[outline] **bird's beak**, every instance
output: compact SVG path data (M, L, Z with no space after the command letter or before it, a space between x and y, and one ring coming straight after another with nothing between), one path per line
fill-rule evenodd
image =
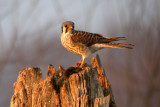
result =
M73 26L69 26L69 29L72 30L73 30Z

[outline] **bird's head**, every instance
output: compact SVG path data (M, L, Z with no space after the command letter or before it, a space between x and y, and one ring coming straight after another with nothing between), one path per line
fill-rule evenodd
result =
M73 33L74 31L74 23L71 21L67 21L63 22L61 30L61 33Z

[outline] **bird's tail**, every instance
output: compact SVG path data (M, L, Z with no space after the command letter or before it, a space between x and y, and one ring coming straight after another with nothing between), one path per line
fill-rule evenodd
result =
M113 43L109 42L111 43L105 43L105 47L117 48L124 49L133 49L133 46L135 46L131 44L117 43Z
M133 49L133 46L135 45L130 44L118 43L114 43L114 41L124 40L127 38L123 37L107 37L107 38L102 40L102 41L99 42L101 43L97 43L92 46L94 48L91 48L95 51L105 48L109 47L113 48L126 49Z
M133 49L133 46L135 45L130 44L118 43L114 43L114 41L125 40L127 39L124 37L107 37L105 43L103 43L103 46L106 47L118 48L123 49Z
M122 40L126 40L126 37L107 37L106 39L110 41L117 41Z

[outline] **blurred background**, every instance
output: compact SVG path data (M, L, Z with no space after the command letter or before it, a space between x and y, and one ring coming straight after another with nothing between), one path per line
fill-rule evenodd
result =
M134 50L124 50L107 48L96 53L100 55L101 61L112 88L116 103L118 107L160 107L160 0L94 0L90 0L86 1L80 0L28 0L0 0L0 107L8 107L10 104L10 100L13 94L13 84L17 79L19 70L29 67L41 67L44 79L46 77L48 64L52 64L57 69L60 64L65 68L73 65L82 58L81 56L75 55L69 52L64 48L62 46L60 40L61 24L65 21L73 21L75 24L75 29L102 34L107 37L125 36L128 39L123 43L131 43L135 45ZM94 54L85 61L90 65L91 58L95 56Z

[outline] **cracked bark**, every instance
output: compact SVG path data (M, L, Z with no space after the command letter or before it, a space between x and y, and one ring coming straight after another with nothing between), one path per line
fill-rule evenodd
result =
M32 68L30 67L20 71L19 75L17 79L17 82L14 83L14 93L11 99L10 106L13 107L45 107L94 107L116 107L116 106L112 92L111 86L106 78L105 73L101 65L98 55L94 58L92 58L92 62L91 65L86 65L86 66L82 68L76 67L69 67L69 68L65 70L60 66L58 71L51 65L48 66L48 74L45 80L42 79L42 74L40 69L38 68Z

